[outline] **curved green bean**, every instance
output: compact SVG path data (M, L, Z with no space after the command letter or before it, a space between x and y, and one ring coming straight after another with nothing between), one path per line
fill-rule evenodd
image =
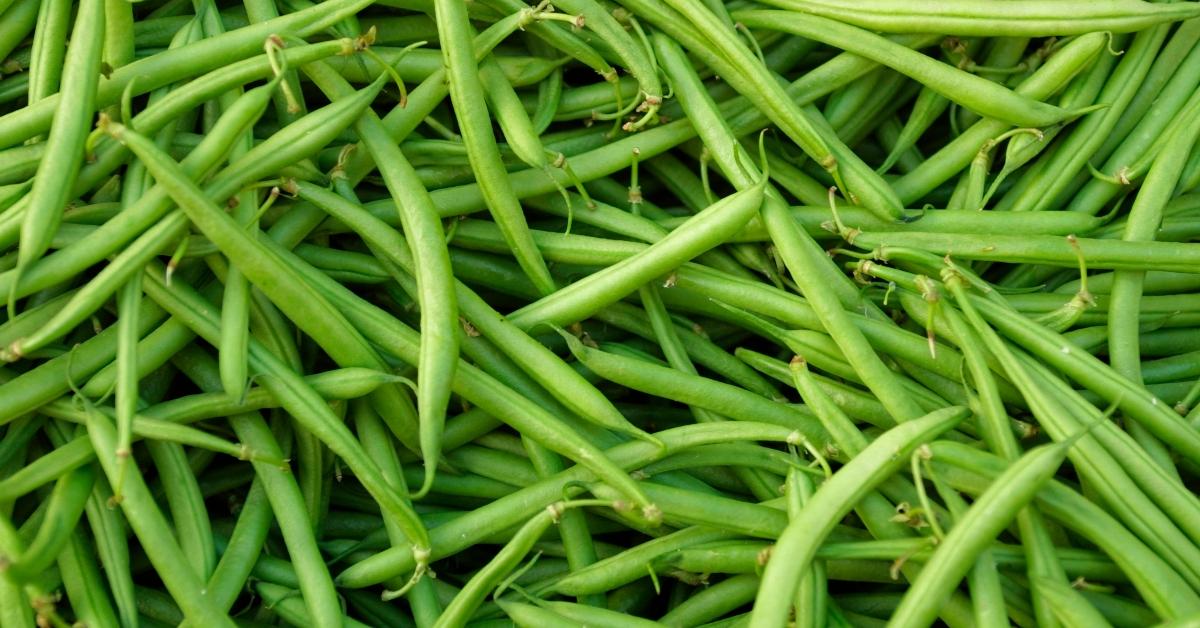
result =
M777 626L785 619L803 571L815 554L817 546L837 521L849 511L858 500L902 467L911 451L926 441L951 428L967 415L965 408L951 407L906 422L887 432L871 444L823 484L797 517L790 522L777 541L774 553L788 557L789 561L769 561L763 575L764 586L758 591L749 626Z

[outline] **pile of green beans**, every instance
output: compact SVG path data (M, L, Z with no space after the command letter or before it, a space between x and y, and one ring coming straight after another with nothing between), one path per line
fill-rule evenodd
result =
M274 626L501 627L592 626L1068 628L1200 624L1200 3L1195 0L548 0L0 0L0 594L0 627Z

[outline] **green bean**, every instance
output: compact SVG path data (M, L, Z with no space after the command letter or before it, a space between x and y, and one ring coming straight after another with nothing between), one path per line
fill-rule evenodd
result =
M75 178L78 174L87 133L94 112L96 92L94 77L98 74L104 38L105 21L103 0L89 0L82 3L70 38L71 44L61 70L64 87L58 98L63 104L56 110L39 176L35 177L24 219L22 223L17 272L21 272L45 253L61 221L62 209L67 203ZM31 88L31 102L59 90L52 88L42 94ZM36 71L49 73L49 68L39 66ZM46 168L54 167L57 176L52 176ZM47 47L55 47L57 42L46 42ZM57 63L46 57L45 63Z
M212 604L201 582L191 570L178 568L186 563L186 558L173 538L167 523L155 505L141 474L136 468L130 468L126 474L120 492L125 498L119 503L137 537L159 572L166 587L190 621L215 626L221 625L232 626L233 622ZM106 417L97 413L89 424L88 434L97 450L108 451L115 449L115 429ZM101 457L100 461L106 475L111 478L116 477L115 461Z
M581 16L587 28L594 31L601 40L610 47L638 82L643 102L636 110L644 115L637 121L626 126L625 130L637 130L648 123L657 119L657 111L663 100L663 92L659 81L658 72L648 51L628 33L622 25L599 3L589 0L562 0L557 4L567 12Z
M1075 628L1085 626L1098 626L1103 627L1111 625L1106 618L1075 589L1059 581L1043 579L1033 581L1034 588L1050 598L1053 602L1055 614L1061 623L1069 628Z
M649 248L645 244L580 235L572 235L531 229L532 238L550 261L589 266L607 266L616 264ZM511 253L504 240L501 230L490 221L464 220L459 222L453 235L453 244L464 248L500 254Z
M1074 351L1054 333L1046 330L1039 331L1019 320L1006 320L992 302L976 301L975 304L993 326L1019 343L1031 349L1035 354L1080 380L1106 398L1121 399L1120 407L1131 417L1144 423L1151 432L1171 444L1173 448L1190 457L1194 455L1190 453L1194 448L1188 431L1181 429L1178 423L1178 417L1147 393L1138 389L1085 352ZM1057 353L1065 358L1054 358L1051 353ZM1060 351L1064 347L1068 347L1068 353Z
M432 530L436 557L453 554L495 530L504 529L525 520L537 509L562 497L562 489L570 482L593 477L584 468L576 467L498 500ZM608 450L606 456L624 468L637 468L668 454L672 451L714 442L727 442L735 440L786 440L792 429L759 423L731 422L729 423L694 425L662 431L655 435L666 447L658 447L650 443L636 441L622 444ZM387 550L349 568L337 577L342 586L365 586L404 568L413 558L406 550ZM565 595L580 595L581 591L561 590ZM528 504L515 508L512 504Z
M61 396L69 390L69 381L89 376L113 360L116 353L116 327L109 327L72 349L70 353L56 357L35 367L0 386L0 395L8 402L0 410L0 424L4 424ZM160 321L166 314L152 303L143 303L138 319L142 334Z
M777 196L768 195L764 208L763 217L775 243L792 273L793 278L799 282L806 295L812 300L825 327L835 334L835 339L844 349L860 374L866 374L873 385L873 390L897 418L909 418L919 415L919 410L905 395L894 392L885 395L881 392L883 387L895 388L890 372L885 376L886 367L868 352L861 352L866 343L853 327L844 323L845 313L840 304L825 291L814 286L819 272L813 268L815 244L800 231L784 210ZM729 137L720 137L715 133L705 133L706 144L713 148L717 155L724 156L727 172L737 172L732 167L736 158L728 148L738 149ZM714 120L711 102L701 97L692 101L689 112L695 117L703 112L703 117L698 119L702 130L719 131L723 126ZM656 38L659 53L670 73L672 68L679 68L678 53L661 38ZM681 91L686 106L691 91ZM682 84L684 73L675 78L676 84Z
M36 103L46 99L59 91L68 34L68 26L70 21L71 3L61 1L43 0L37 18L31 50L31 58L28 64L30 71L30 85L28 99L29 103ZM81 24L81 29L86 27Z
M729 613L752 601L755 593L760 585L759 576L752 574L742 574L725 579L698 592L659 618L659 623L669 626L692 626L716 619Z
M214 546L220 554L218 561L208 580L208 590L218 606L228 611L245 585L262 550L274 518L263 481L256 477L243 502L233 531L225 547L221 547L220 539L214 539Z
M976 123L944 147L929 157L915 170L892 182L898 197L905 203L912 203L926 194L970 163L983 142L1000 134L1009 128L1008 124L986 119ZM1016 93L1036 99L1045 99L1062 88L1091 62L1106 44L1108 38L1103 34L1094 32L1077 37L1057 51L1040 67L1015 89Z
M1097 486L1115 504L1126 504L1120 508L1122 516L1136 522L1135 526L1153 530L1154 542L1164 545L1173 544L1180 546L1176 551L1190 551L1184 537L1163 514L1172 512L1176 522L1185 529L1190 528L1190 516L1183 514L1183 510L1193 510L1197 507L1189 493L1174 488L1168 477L1143 450L1134 446L1132 439L1106 422L1100 422L1096 427L1098 436L1109 447L1114 447L1114 438L1121 441L1122 458L1130 457L1124 471L1119 469L1107 452L1097 449L1089 437L1079 442L1074 461L1089 475L1094 473L1106 477ZM998 359L1005 363L1008 376L1018 382L1044 425L1058 432L1059 438L1065 438L1080 427L1079 422L1073 418L1067 424L1061 421L1072 413L1089 424L1099 418L1099 412L1092 406L1083 401L1066 385L1056 380L1043 380L1048 371L1028 359L1018 361L1012 352L1002 344L995 332L986 326L975 307L988 301L973 302L965 295L960 276L955 271L947 273L948 285L955 293L961 307ZM1152 501L1129 481L1131 476L1147 486L1153 486L1149 493L1166 511L1161 511L1151 505ZM1164 536L1173 537L1174 541L1163 541ZM998 321L992 320L992 324L1002 327ZM1045 388L1056 389L1052 395ZM1126 486L1118 491L1115 486Z
M302 601L295 595L295 591L267 582L257 582L254 589L262 596L268 608L272 609L288 622L294 625L308 625L314 621ZM351 628L368 628L365 624L339 613L337 624Z
M977 389L981 432L985 442L993 452L1010 461L1017 459L1022 451L1006 425L1008 421L1003 404L999 397L995 379L991 373L982 349L979 337L955 311L945 307L943 314L957 338L963 350L964 357ZM1017 514L1017 523L1027 547L1028 572L1031 577L1061 578L1064 574L1061 566L1053 554L1054 547L1040 512L1028 507ZM1039 617L1046 617L1048 603L1035 589L1034 608Z
M203 393L179 397L144 409L140 415L145 418L180 423L189 423L211 418L227 416L242 411L252 411L280 406L281 401L272 396L272 391L264 386L249 389L243 399L233 399L223 392ZM326 399L354 399L368 394L384 384L398 381L396 377L373 370L356 368L345 368L313 374L304 378L305 384L312 388L317 394Z
M703 330L676 323L673 331L691 360L748 390L771 399L782 398L778 390L735 357L731 355L703 335ZM657 335L652 322L643 318L636 308L622 303L616 303L597 313L594 318L649 340L657 339Z
M406 138L446 97L449 91L444 68L435 72L409 94L408 101L404 107L396 107L383 118L382 122L392 140L398 143ZM477 36L472 43L476 59L482 59L507 36L519 28L539 25L535 12L522 5L516 12L494 24ZM356 183L368 174L374 165L369 151L354 151L345 168L348 180Z
M1106 476L1096 488L1106 494L1109 502L1119 506L1121 516L1138 521L1133 526L1147 529L1153 543L1163 545L1171 544L1179 546L1177 551L1190 551L1184 538L1134 485L1128 481L1129 477L1115 469L1112 463L1100 463L1096 458L1104 459L1107 455L1096 450L1091 442L1085 438L1075 460L1086 475L1096 474ZM983 336L998 357L1008 363L1009 376L1021 380L1032 402L1036 402L1041 422L1058 430L1060 438L1065 438L1063 426L1053 423L1066 408L1058 404L1059 397L1047 397L1045 392L1036 390L1037 386L1030 373L1026 373L1017 365L1012 363L1015 358L1006 350L1001 351L996 335L992 332ZM1147 462L1148 456L1142 453L1137 464L1127 466L1141 481L1160 486L1171 484L1162 481L1164 474L1161 468ZM1167 491L1155 490L1150 493L1163 501L1169 513L1181 504L1168 497L1172 491L1168 487ZM959 301L966 304L964 311L974 319L973 324L982 329L978 316L966 301ZM1099 426L1101 435L1108 435L1107 424L1102 421ZM1088 414L1096 413L1094 406L1086 406ZM1187 520L1177 515L1178 519L1187 527ZM1165 541L1164 537L1172 537L1175 541ZM1116 486L1125 486L1124 490L1116 490ZM1141 505L1133 506L1134 501Z
M450 94L463 138L470 154L472 167L478 171L478 180L489 208L526 273L543 293L554 292L555 285L536 247L529 236L527 227L511 184L502 165L490 125L470 38L468 22L465 7L445 0L435 1L438 30L450 85Z
M400 212L419 292L422 334L418 384L418 407L421 415L420 428L420 441L426 467L426 476L417 494L423 494L433 480L440 451L440 440L450 393L449 385L457 360L457 337L454 329L457 323L458 310L444 232L428 197L414 180L414 172L397 147L386 139L382 125L373 113L367 112L359 121L357 128L367 149L373 156ZM336 88L344 99L350 95L348 86L330 76L324 76L326 90Z
M523 486L535 481L538 476L529 460L522 456L468 445L456 449L449 458L456 468L469 472L474 473L516 486Z
M1200 278L1193 274L1185 273L1172 273L1153 271L1144 273L1143 282L1143 290L1145 294L1152 295L1160 294L1171 295L1191 292L1200 288ZM1099 295L1111 294L1116 272L1098 273L1087 277L1087 289L1094 294ZM1078 292L1082 287L1081 281L1077 279L1056 287L1053 292L1061 294L1073 294Z
M701 526L707 528L724 530L733 534L763 538L774 538L783 530L787 515L772 508L755 504L749 504L716 495L707 495L696 491L663 485L652 482L645 482L643 488L663 510L665 521L676 526ZM616 496L612 490L595 484L590 490L600 498L609 498Z
M1137 538L1102 509L1058 482L1050 481L1036 497L1039 507L1047 514L1080 533L1097 545L1119 565L1132 560L1144 561L1144 569L1136 571L1123 570L1154 611L1165 617L1193 612L1199 602L1193 595L1176 595L1177 587L1184 587L1182 578ZM958 444L939 441L931 445L935 467L943 478L957 488L980 494L1006 469L1005 464L991 455L969 447L963 452Z
M755 97L767 108L772 119L822 167L829 171L839 183L843 175L851 189L845 191L847 197L885 217L898 218L900 204L888 186L843 145L814 108L801 109L786 97L778 83L759 69L744 48L738 45L727 35L700 45L695 36L697 31L690 30L684 25L691 21L694 26L702 26L709 35L727 32L709 11L697 9L692 0L669 0L669 4L679 13L657 9L652 2L638 0L628 3L674 38L697 54L702 54L704 61L729 81L739 80L734 85L742 94L757 93ZM721 49L721 56L706 53L714 43Z
M380 469L387 481L406 490L406 482L393 446L388 442L382 420L367 403L357 402L353 408L353 419L358 432L359 439L367 453ZM391 546L403 546L406 540L403 528L396 522L384 520L384 529ZM389 600L420 584L405 585L403 582L389 583L393 591L384 591L383 600Z
M158 472L181 548L201 581L207 581L216 563L216 555L207 511L195 477L188 468L186 455L179 444L162 441L152 440L146 443L155 467Z
M299 578L298 587L304 594L306 604L317 625L336 625L340 609L331 576L318 549L313 533L313 525L307 518L302 495L291 472L276 465L256 463L255 468L256 477L261 479L287 546L288 552ZM282 458L283 454L275 437L265 421L256 412L233 415L230 422L239 438L252 447L269 455ZM176 358L192 371L188 373L205 391L220 387L219 369L209 356L201 351L185 349L182 353L187 359ZM215 321L210 321L210 331L215 332L217 325ZM215 590L214 597L223 592Z
M896 73L888 72L885 68L880 67L857 79L831 94L823 109L822 114L833 128L840 130L845 125L871 100L872 93L894 77ZM884 47L893 42L885 41Z
M116 614L101 583L101 578L95 557L95 551L86 540L81 529L72 530L66 545L58 556L58 564L63 577L63 585L77 621L89 625L118 625Z
M1007 470L997 478L992 487L981 495L944 539L907 592L890 620L898 626L926 625L935 619L938 609L953 588L970 569L979 553L1009 522L1016 512L1033 499L1043 484L1051 478L1062 463L1075 438L1051 445L1033 449L1011 464Z
M527 329L541 323L561 325L577 322L605 306L622 298L638 286L667 272L701 252L707 250L744 225L758 210L762 202L763 187L761 183L713 205L694 217L688 227L680 227L647 249L585 279L577 282L511 314L508 319L518 326Z
M396 66L397 76L405 80L418 80L422 82L438 73L440 52L433 50L376 47L371 50L378 59L365 58L361 61L338 58L330 58L327 63L351 83L368 83L388 66ZM537 56L524 55L518 56L503 55L498 62L506 77L517 86L534 85L564 62L542 59Z
M1198 15L1196 7L1180 5L1174 6L1160 6L1138 0L1110 0L1102 3L1044 4L1031 0L1021 0L1001 8L982 0L956 0L949 2L886 0L872 0L860 3L847 0L771 0L770 4L784 8L830 17L876 31L899 33L912 32L939 32L966 35L1025 37L1057 35L1077 35L1099 31L1130 32L1165 22L1187 19Z
M408 504L396 493L396 489L380 477L378 469L363 454L361 448L321 399L296 376L292 374L273 356L259 350L255 342L251 344L251 368L267 371L271 376L266 379L265 384L301 424L324 442L356 471L356 476L383 505L386 511L403 523L418 554L422 556L427 553L428 542L423 530ZM154 280L146 283L152 296L170 302L173 316L190 319L189 325L202 336L210 337L215 328L209 326L212 322L203 305L195 302L196 295L182 298L180 288L169 290ZM426 563L421 560L416 577L420 577Z
M95 470L88 465L68 472L60 477L47 503L47 512L44 522L33 539L19 556L11 557L7 570L9 576L21 582L29 581L52 564L69 541L74 527L83 513L85 504L95 480Z
M131 449L132 425L138 402L137 354L138 328L137 316L142 296L140 274L118 289L118 330L115 384L115 397L117 436L117 449L112 453L117 459L120 476L132 455Z
M185 232L186 218L182 212L176 212L161 220L118 256L117 260L101 271L102 280L94 281L77 293L69 307L65 308L33 334L11 344L7 350L18 358L24 350L40 347L64 333L100 306L125 279L135 272L139 272L147 259L157 253L163 240L171 240ZM211 144L200 147L183 163L189 173L199 174L210 168L219 157L227 147L220 144L224 139L252 123L266 107L272 86L267 86L251 92L239 101L239 107L231 110L226 123L210 131ZM155 218L160 218L170 206L165 204L165 189L157 193L151 192L139 198L137 205ZM13 273L9 287L15 295L21 295L32 288L21 285L24 272ZM121 215L138 213L135 208L130 208ZM234 181L239 187L242 181ZM76 245L85 245L84 240ZM116 218L108 224L118 222ZM102 226L97 232L106 230ZM87 262L98 261L93 258Z
M61 478L67 473L87 463L93 455L90 443L81 436L44 454L34 461L0 481L0 502L11 502L50 481Z
M568 618L537 606L507 601L498 601L497 603L500 607L516 625L522 628L565 628L579 625L577 620Z
M375 365L381 363L378 357L335 311L322 299L306 290L308 285L296 275L296 271L280 264L273 256L255 261L250 259L264 255L265 251L247 236L244 231L207 199L199 189L180 172L177 165L157 151L152 145L128 130L114 127L113 131L135 150L146 163L148 168L170 192L184 203L183 208L211 237L220 238L226 247L225 251L235 262L242 265L249 281L275 296L275 301L286 308L319 308L312 313L302 314L299 318L308 318L313 325L299 325L318 339L323 340L332 354L346 361ZM409 531L414 539L420 539L415 528ZM309 317L321 317L326 320L316 321Z
M0 13L0 39L0 59L6 59L20 44L33 29L39 15L41 0L16 0Z
M902 129L884 162L878 169L881 172L886 172L903 159L906 152L913 148L920 137L945 111L950 104L950 100L936 91L928 87L923 87L914 102L910 113Z
M1056 107L1039 102L1011 91L990 81L935 61L926 56L866 31L818 16L781 11L739 11L733 15L748 26L783 30L796 35L817 40L866 57L906 74L953 100L986 116L1006 121L1016 126L1043 127L1061 122L1072 114Z
M536 135L544 134L552 122L557 119L564 103L564 82L562 67L554 69L549 76L538 84L536 105L530 116L532 125ZM553 53L550 45L535 39L530 42L531 51L545 58L551 58Z
M589 348L573 336L566 333L565 337L572 352L588 369L609 380L634 389L661 396L709 410L718 414L740 420L755 420L768 422L800 431L811 441L818 443L825 442L825 432L812 418L796 409L770 401L740 388L666 367L654 365L643 361Z
M926 440L952 427L964 418L966 413L963 408L951 407L907 422L890 430L871 444L836 473L821 487L797 518L790 522L777 541L775 552L791 559L787 564L780 561L769 562L763 575L764 586L758 591L750 625L775 626L786 615L803 570L816 552L816 546L838 520L859 500L903 465L908 453Z
M553 504L531 519L516 532L508 543L489 561L487 565L472 577L440 616L435 626L455 626L465 624L490 590L496 587L521 562L537 540L553 523L557 522L567 504Z
M29 612L30 602L23 587L9 578L0 578L0 597L6 604L0 608L0 615L7 624L11 623L16 626L31 627L35 625L33 615ZM22 543L7 514L0 518L0 550L7 554L16 554L20 552Z
M237 398L244 394L248 380L247 347L249 335L250 284L235 265L228 269L223 280L225 287L222 300L222 333L218 348L218 353L223 385L227 393ZM257 194L252 190L243 190L229 200L233 206L232 216L237 223L256 225ZM249 128L234 141L229 158L234 161L244 156L254 146L253 132ZM237 106L237 100L244 96L241 88L223 94L218 100L218 107L224 112ZM205 27L209 36L219 35L224 29L216 15L215 6L209 5Z
M415 625L410 617L390 604L383 602L373 595L366 592L352 590L344 592L350 607L356 611L358 615L362 617L373 625L381 625L396 626L400 628L409 628Z
M649 514L648 518L653 519L654 506L640 494L635 483L615 468L589 444L573 432L567 430L553 417L470 365L460 364L456 370L453 386L459 394L510 424L524 425L541 439L543 445L568 457L586 463L608 481L623 487L631 498ZM417 341L412 338L416 334L391 316L362 301L337 284L311 274L307 277L326 295L333 298L339 305L370 338L410 363L414 363Z
M101 476L97 480L85 507L85 511L94 539L94 553L100 561L118 614L125 626L131 624L130 618L136 618L136 602L131 570L129 568L129 554L125 524L119 510L109 508L112 492L106 479Z
M540 604L541 608L545 609L579 625L594 626L598 628L617 628L621 627L636 628L643 628L660 625L656 622L639 618L627 611L621 612L604 608L591 607L562 601L545 601Z
M1046 173L1036 186L1030 185L1020 196L1016 197L1010 208L1015 211L1044 210L1054 206L1075 180L1086 159L1091 155L1109 133L1134 95L1138 91L1154 57L1166 36L1169 26L1163 25L1138 34L1110 77L1105 81L1104 88L1098 96L1098 101L1109 105L1106 109L1084 120L1060 145L1053 155L1047 157Z
M262 42L272 33L287 32L302 38L317 32L362 8L367 0L335 0L271 20L202 40L190 45L142 59L116 70L97 87L95 107L106 107L117 102L132 81L137 80L132 95L140 95L167 84L239 61L261 50ZM60 96L56 95L37 102L26 108L0 117L0 146L10 146L48 129Z
M1061 267L1074 267L1078 265L1078 256L1068 239L1054 236L993 234L985 238L968 234L939 234L924 232L862 232L851 235L855 245L868 250L872 249L905 248L919 249L938 255L952 255L958 259L1048 264ZM1182 243L1164 242L1147 242L1129 243L1120 241L1077 238L1078 246L1090 268L1129 270L1160 270L1178 272L1195 272L1197 256L1193 249Z
M448 284L456 293L456 298L465 316L478 331L494 343L561 402L582 416L600 425L641 437L646 435L630 425L600 394L543 347L507 322L477 295L463 284L456 281ZM301 185L296 187L296 193L330 212L340 220L350 225L391 262L407 271L413 267L412 257L405 251L400 235L367 214L359 208L311 186Z
M1155 231L1162 218L1161 209L1172 194L1181 174L1184 160L1196 143L1198 133L1185 131L1170 140L1152 165L1142 188L1130 209L1122 240L1133 242L1153 239ZM1116 372L1136 383L1141 379L1141 357L1138 350L1139 321L1138 316L1143 288L1143 272L1119 271L1114 273L1109 314L1109 347L1110 363ZM1176 473L1167 450L1142 424L1134 423L1129 428L1135 439L1171 476ZM1199 118L1193 116L1193 127Z
M669 318L669 314L663 303L657 287L648 284L638 290L655 335L669 364L674 368L690 375L698 375L698 371L687 355L687 351ZM758 499L768 499L776 496L776 491L766 480L762 474L738 467L735 471L741 480ZM692 412L698 422L717 421L724 419L720 416L699 408L693 408Z

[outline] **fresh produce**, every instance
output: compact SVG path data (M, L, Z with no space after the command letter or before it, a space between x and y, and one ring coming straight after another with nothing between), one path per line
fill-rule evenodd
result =
M0 444L0 626L656 626L1190 626L1200 621L1200 107L1200 2L1121 0L735 0L474 0L244 0L0 0Z

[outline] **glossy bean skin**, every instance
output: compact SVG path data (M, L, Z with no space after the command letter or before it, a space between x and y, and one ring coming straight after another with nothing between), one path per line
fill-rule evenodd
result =
M644 361L586 347L582 342L568 335L567 342L573 354L587 367L608 380L648 393L662 395L675 400L697 406L728 417L743 420L754 419L800 430L814 442L826 442L825 431L808 415L790 407L781 405L733 386L666 367L651 364Z
M578 625L577 621L534 605L504 601L506 602L499 602L500 606L512 621L518 626L525 628L543 627L550 628L564 628Z
M33 28L37 19L40 0L21 0L11 3L1 14L4 18L0 27L0 58L7 58L12 51L17 47Z
M138 272L147 259L158 251L162 241L184 232L186 219L181 213L174 213L157 223L102 272L104 280L92 282L73 297L71 306L60 311L37 332L11 344L8 350L15 357L20 355L23 347L37 347L64 332L64 327L81 320L102 303L132 272ZM239 133L256 119L268 101L270 87L264 87L239 100L240 106L212 130L209 143L203 144L183 162L188 172L200 174L213 167L226 150L223 141ZM47 285L39 282L60 278L52 269L50 278L38 272L57 265L56 270L64 274L80 270L76 263L93 263L104 257L104 248L98 252L91 246L96 240L84 240L66 255L52 255L42 264L36 265L27 272L8 272L10 294L20 296ZM129 239L132 225L124 220L141 214L143 218L160 219L170 206L165 194L160 188L139 197L133 207L97 230L110 233L114 230L125 230ZM67 262L61 266L54 262Z
M1174 483L1143 449L1132 447L1132 438L1104 421L1093 427L1098 433L1097 439L1113 445L1112 438L1123 441L1132 462L1122 465L1103 447L1097 447L1091 436L1086 436L1072 449L1073 461L1083 469L1085 475L1106 476L1096 487L1116 503L1127 504L1118 511L1134 527L1141 529L1151 543L1160 547L1179 546L1179 552L1196 552L1191 541L1185 541L1185 530L1191 529L1191 515L1184 515L1183 511L1194 511L1197 506L1195 497L1173 487ZM955 295L963 312L996 357L1005 364L1007 375L1019 385L1041 423L1064 439L1100 418L1099 410L1078 398L1076 393L1065 393L1069 387L1059 382L1044 379L1048 371L1028 358L1018 358L1000 339L996 331L989 328L976 307L994 300L982 299L977 302L967 297L959 271L946 272L947 286ZM1175 562L1191 579L1196 577L1184 561ZM996 318L987 321L1002 329ZM1135 487L1139 484L1147 487L1145 492ZM1189 534L1194 537L1197 531L1191 530Z
M6 423L69 392L68 374L76 378L88 377L115 359L117 328L110 327L81 344L72 353L49 360L1 385L0 392L8 402L0 413L0 424ZM165 313L152 303L144 303L138 318L141 333L163 320Z
M233 399L223 392L200 393L195 395L179 397L147 408L141 412L144 417L177 423L189 423L232 414L239 410L251 411L280 406L280 400L273 397L271 391L264 387L250 388L242 399ZM324 398L331 400L338 399L353 399L367 395L383 384L394 382L396 377L370 369L348 368L310 375L304 378L305 383Z
M94 625L117 625L117 615L108 599L107 591L102 583L94 549L88 542L82 530L74 530L58 558L59 571L63 576L63 585L78 621Z
M585 463L600 475L623 488L627 495L653 518L653 504L641 494L635 483L611 464L596 448L544 410L500 383L474 366L460 362L455 374L453 385L456 392L511 425L520 425L539 438L544 446L568 457ZM416 332L385 312L359 298L344 287L316 274L306 275L313 285L340 307L368 337L410 364L415 362L419 343ZM276 253L287 256L288 252L275 249ZM296 260L301 268L304 264Z
M408 102L402 107L396 106L381 119L390 137L398 143L404 140L449 94L446 70L442 68L431 75L409 93ZM543 25L534 19L534 12L524 5L515 6L512 14L494 23L474 38L472 44L476 61L482 59L514 31L527 27L540 30ZM375 166L369 151L357 150L350 157L345 167L348 181L358 183Z
M189 566L201 582L207 582L216 563L216 555L208 513L196 478L190 471L185 453L179 444L165 441L152 440L146 444L160 479L180 547L189 562Z

